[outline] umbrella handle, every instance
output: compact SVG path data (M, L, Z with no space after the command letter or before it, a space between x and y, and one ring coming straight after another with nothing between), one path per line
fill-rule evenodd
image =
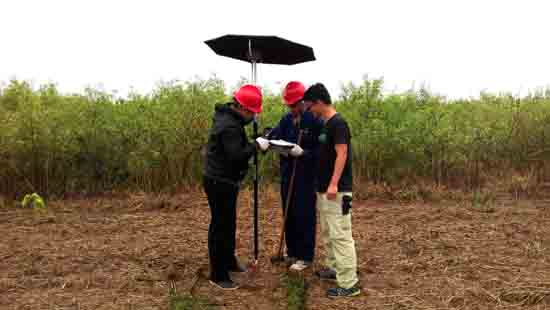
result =
M257 83L257 64L258 60L256 55L253 54L252 44L252 40L250 39L248 40L249 44L249 55L248 55L251 65L251 78L252 84L256 85Z
M257 84L257 63L253 61L251 63L251 76L252 84L255 85Z

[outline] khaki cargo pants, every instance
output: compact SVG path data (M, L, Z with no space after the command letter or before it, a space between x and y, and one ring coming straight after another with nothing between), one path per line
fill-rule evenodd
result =
M338 286L345 288L351 288L358 282L357 273L357 260L354 240L352 234L351 209L348 215L342 215L342 198L345 194L351 196L353 193L342 193L338 192L335 200L328 200L325 193L317 193L317 206L320 215L321 233L321 242L324 246L327 254L325 262L326 267L336 270Z

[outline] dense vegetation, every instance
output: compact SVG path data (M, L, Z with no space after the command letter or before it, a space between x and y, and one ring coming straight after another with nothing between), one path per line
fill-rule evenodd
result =
M131 94L125 99L118 99L110 94L90 89L81 94L60 94L54 85L43 85L34 90L27 82L12 81L0 90L0 193L18 195L32 191L47 195L71 192L95 192L109 190L169 190L188 184L196 184L200 179L202 163L200 150L205 141L215 103L226 101L230 92L221 80L212 79L178 84L163 84L147 95ZM549 178L550 138L550 91L541 91L520 100L509 95L481 94L480 98L464 100L450 100L432 95L423 89L399 94L382 95L382 80L365 80L359 85L349 84L343 87L342 95L336 102L337 109L349 120L353 134L354 175L357 182L366 181L393 184L415 183L421 180L435 184L464 188L473 188L494 180L520 175L522 182L540 183ZM268 93L265 97L264 112L260 119L261 127L274 125L286 110L277 94ZM277 162L272 154L261 159L261 174L267 181L277 177Z

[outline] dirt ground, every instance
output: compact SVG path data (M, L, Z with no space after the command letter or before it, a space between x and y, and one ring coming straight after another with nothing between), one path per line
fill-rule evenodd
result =
M205 197L199 192L191 191L171 196L158 196L134 194L69 199L49 203L48 211L43 213L14 207L0 207L0 309L167 309L169 288L174 286L179 294L190 294L207 299L219 309L284 309L286 292L280 284L285 268L272 266L269 261L279 237L281 216L278 198L275 191L262 194L260 218L261 255L257 272L236 278L244 287L237 291L222 293L213 289L204 276L207 272L207 232L210 214ZM367 201L354 201L353 230L358 252L360 276L364 294L353 299L331 300L323 296L332 283L318 281L309 271L305 276L308 282L307 309L550 309L550 202L543 202L507 200L480 207L464 204L401 204L387 202ZM239 206L237 252L244 261L252 256L252 229L250 192L241 193ZM323 248L318 246L316 269L323 256Z

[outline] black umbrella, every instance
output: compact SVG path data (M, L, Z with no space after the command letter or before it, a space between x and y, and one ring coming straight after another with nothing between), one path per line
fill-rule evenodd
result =
M315 56L311 47L297 43L275 36L232 35L225 35L205 42L216 54L227 57L237 59L251 63L251 79L253 84L257 84L257 72L256 67L257 63L272 64L291 65L315 60ZM254 158L255 171L254 180L254 248L255 262L257 262L258 256L258 159L256 154ZM258 137L258 125L255 119L253 125L254 135Z
M256 63L276 64L291 65L315 60L313 48L297 43L275 36L257 36L235 35L226 35L204 42L219 55L241 60L248 62L252 62L252 58Z

